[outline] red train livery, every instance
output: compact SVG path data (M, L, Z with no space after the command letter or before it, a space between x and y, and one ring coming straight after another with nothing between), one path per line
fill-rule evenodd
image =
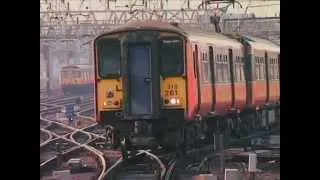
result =
M183 142L191 145L201 134L205 134L209 140L213 132L220 131L226 132L240 129L244 131L260 126L269 124L261 115L279 108L280 99L279 74L280 48L270 41L254 37L207 32L197 29L186 28L178 24L154 21L146 21L127 24L111 31L101 34L94 39L95 81L96 109L97 121L114 129L120 134L111 137L132 137L136 134L146 134L153 137L161 144L179 144ZM277 116L271 113L268 121Z

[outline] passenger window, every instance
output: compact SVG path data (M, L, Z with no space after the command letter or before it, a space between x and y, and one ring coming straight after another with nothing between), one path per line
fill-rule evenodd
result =
M241 73L242 81L245 81L245 58L243 57L241 57Z
M240 59L238 55L236 58L237 72L236 70L237 78L237 82L240 82L241 80L241 70L240 72L241 64L239 63Z
M269 63L268 67L269 71L269 79L272 80L272 72L273 74L272 67L272 58L269 58Z
M255 57L255 66L256 80L260 80L260 76L259 69L260 71L259 65L259 61L258 57Z
M273 57L273 72L274 80L278 79L277 78L277 73L276 68L277 66L276 61Z
M217 82L223 82L224 80L223 64L222 63L222 55L220 54L218 55L217 56L216 66L217 70Z
M239 56L239 81L241 82L243 78L242 77L243 71L242 73L243 69L242 70L243 66L243 64L242 66L243 62L242 64L241 59Z
M207 81L211 82L212 78L211 76L212 76L210 63L209 60L207 52L206 52L204 57L205 61L203 62L205 62L205 66L206 74Z
M279 80L280 79L279 70L279 60L278 59L274 59L276 60L275 67L276 65L276 76L277 74L276 79Z
M243 69L244 67L242 62L241 62L239 67L241 67L239 69L240 73L240 77L239 81L242 82L244 80L244 76Z
M237 82L238 82L238 67L237 58L238 58L236 55L234 62L234 81Z
M206 82L211 81L211 68L210 66L208 57L207 52L203 53L202 52L202 56L201 63L202 69L201 72L202 70L201 76L202 74L202 82Z
M273 80L276 80L276 68L275 70L276 66L275 60L273 57L272 62L273 60L272 64L273 78Z
M224 74L225 79L224 82L229 82L230 78L229 66L227 65L229 64L228 61L228 56L226 55L224 55L223 58Z
M263 64L264 60L263 62L264 58L261 57L260 60L260 70L261 76L260 74L261 80L265 80L265 73L264 62Z

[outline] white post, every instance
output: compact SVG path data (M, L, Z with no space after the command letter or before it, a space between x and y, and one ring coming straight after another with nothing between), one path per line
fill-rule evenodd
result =
M253 153L250 153L249 156L248 166L249 178L250 180L254 180L255 179L255 175L257 162L257 154Z

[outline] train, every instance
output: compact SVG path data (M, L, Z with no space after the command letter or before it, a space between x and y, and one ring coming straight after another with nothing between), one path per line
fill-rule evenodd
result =
M93 69L92 65L84 64L78 64L76 65L70 65L64 66L61 68L60 75L60 83L62 92L67 95L74 95L89 94L94 92L94 80Z
M177 147L193 147L201 138L210 143L213 141L213 134L220 133L235 135L248 133L256 129L269 128L280 121L280 47L268 40L239 34L226 34L185 27L177 23L154 21L139 21L126 24L110 31L98 35L93 42L94 59L95 113L97 122L107 128L112 141L115 146L127 139L132 144L138 145L142 142L149 144L155 142L160 146Z

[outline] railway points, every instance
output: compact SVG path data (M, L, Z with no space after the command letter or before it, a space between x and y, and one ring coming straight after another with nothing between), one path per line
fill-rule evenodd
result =
M55 137L63 136L79 144L87 144L96 150L99 151L109 166L117 164L117 161L121 160L123 155L121 151L116 151L107 149L105 138L105 130L102 126L95 124L90 124L86 127L73 128L71 131L67 128L62 128L55 124L54 116L49 114L54 114L61 105L70 104L64 101L56 105L46 106L52 108L42 113L50 120L41 120L43 139L47 141L43 143L45 148L41 148L43 152L41 155L42 164L56 162L57 153L54 149L52 143L53 142L60 141ZM247 161L248 153L254 151L258 154L264 154L259 156L258 161L261 161L257 167L262 169L257 173L257 177L261 178L272 177L277 177L277 169L279 169L279 154L271 157L265 156L272 154L270 151L277 151L278 135L279 129L271 131L262 131L250 134L250 136L239 139L230 139L230 145L227 143L230 149L225 150L224 154L225 162L225 167L232 168L239 167L239 163L243 163ZM184 166L177 168L177 164L181 165L182 163L178 160L176 152L166 152L159 150L154 151L155 156L163 160L166 165L165 174L167 179L177 175L176 169L179 169L179 178L196 178L202 173L207 172L203 169L210 169L210 166L219 167L219 158L220 154L214 152L214 147L210 146L202 149L186 151L187 155L183 158L189 161L186 161ZM144 163L134 164L132 159L129 163L126 159L122 163L121 167L126 166L122 171L116 173L116 177L127 178L159 178L157 166L150 165L150 162L143 160L138 160L138 162L146 161ZM89 106L93 106L92 99L89 99L85 104L80 106L84 108L85 112L91 109ZM92 117L86 115L93 115L80 112L82 118L92 120ZM70 152L75 151L79 151L77 146L74 146L74 150L68 143L67 148ZM232 145L235 147L247 145L244 149L231 149ZM209 168L207 160L212 158L215 159L215 163L211 162ZM220 171L212 169L208 171L214 174L215 173ZM135 159L140 159L143 157L139 154ZM146 165L150 169L143 170ZM267 144L274 147L266 148ZM111 175L103 174L104 178ZM45 173L47 178L51 174ZM48 135L50 133L51 137L49 140ZM54 141L50 142L50 139L54 139ZM55 132L57 128L59 132ZM264 148L268 150L260 150ZM150 171L151 167L154 171ZM275 169L269 172L270 169ZM245 172L240 171L245 175ZM269 163L273 161L276 163ZM67 162L61 163L66 164ZM61 125L66 125L62 123Z

